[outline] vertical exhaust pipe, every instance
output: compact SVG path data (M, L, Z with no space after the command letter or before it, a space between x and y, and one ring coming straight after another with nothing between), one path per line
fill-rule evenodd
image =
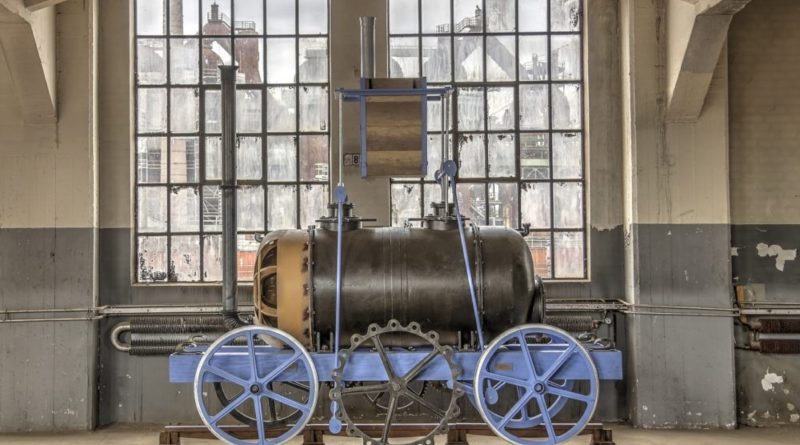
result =
M376 70L375 65L375 17L360 17L360 22L361 32L360 36L361 42L361 55L360 66L361 78L374 78Z

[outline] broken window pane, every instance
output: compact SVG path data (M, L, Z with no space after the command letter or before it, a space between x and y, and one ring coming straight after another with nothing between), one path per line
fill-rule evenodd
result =
M460 211L463 216L470 219L473 224L486 225L486 207L485 184L457 183L456 190L458 196Z
M557 84L553 86L552 100L553 104L553 125L554 129L561 129L565 130L572 129L576 130L581 129L582 119L582 90L580 84Z
M458 178L480 178L485 176L485 157L484 136L481 134L461 134L459 142L459 165Z
M550 187L549 183L523 183L521 186L521 224L530 223L532 229L547 229L551 227L550 216L551 203L550 196Z
M170 90L171 100L170 127L171 132L178 133L191 133L199 131L199 93L197 89L181 88L174 88Z
M200 249L199 236L173 236L171 240L170 271L169 281L188 282L193 282L200 281Z
M422 0L422 33L450 33L450 2L439 0Z
M320 184L300 185L300 212L301 222L300 227L307 227L314 224L316 220L325 215L325 210L328 203L328 189L327 185Z
M232 61L232 46L231 39L227 38L207 38L202 40L202 51L203 63L202 72L204 84L220 84L220 74L219 65L230 65Z
M582 156L582 138L580 133L553 133L553 174L555 179L580 179L583 177Z
M264 17L263 4L266 3L262 0L235 0L234 6L235 26L235 33L241 35L254 35L263 34L264 30L263 23Z
M454 0L454 33L477 33L483 31L483 11L481 8L481 2L472 0Z
M575 182L557 183L553 184L554 224L556 228L579 228L583 226L583 184Z
M167 280L167 273L168 269L167 258L167 236L143 236L138 238L137 255L137 261L138 281L143 282L162 282Z
M267 165L268 169L267 176L268 181L272 182L285 181L292 181L296 180L296 136L268 136L267 141Z
M545 279L552 278L551 255L551 235L549 232L545 233L539 232L534 232L526 236L525 240L529 247L533 260L535 274Z
M294 132L296 128L296 89L293 87L269 87L267 91L267 132Z
M519 32L543 32L547 31L547 26L548 0L519 0Z
M300 86L300 131L323 132L328 130L328 87Z
M166 83L166 60L165 39L137 39L137 79L138 83L143 85L162 84Z
M222 174L222 166L221 137L206 137L205 154L205 162L206 166L205 171L206 180L221 180Z
M137 225L139 232L147 233L150 232L165 232L167 229L167 187L139 187L137 195Z
M258 231L263 230L264 222L264 192L262 186L240 186L237 191L237 220L238 230L249 231Z
M478 36L457 36L455 40L455 80L458 82L475 82L483 80L483 38Z
M520 129L525 130L546 130L549 126L549 108L548 85L534 84L524 84L519 86L519 99L520 103L519 107L520 117L519 121Z
M408 184L396 183L391 185L391 213L393 226L402 226L411 218L421 218L421 184Z
M502 226L514 229L519 228L518 219L517 192L517 185L514 183L490 183L488 186L488 225L493 226Z
M222 279L222 237L219 235L210 235L208 236L204 236L203 243L203 281L210 282L220 282Z
M294 83L296 74L295 59L295 38L271 38L267 40L266 58L267 56L267 83L272 84L279 84Z
M419 77L419 45L417 37L402 37L398 38L390 38L390 75L394 78L414 78Z
M519 77L521 81L529 80L530 81L543 81L549 78L548 72L547 41L547 36L519 36Z
M268 187L268 200L269 204L268 215L268 230L287 229L292 229L297 227L297 187L293 185L277 185Z
M389 0L389 30L391 34L413 34L418 32L418 0Z
M264 49L264 43L262 39L256 38L234 38L235 60L239 68L236 72L236 82L239 84L257 84L262 83L264 78L263 71Z
M257 253L260 243L255 239L255 235L251 234L241 234L237 236L237 280L241 282L251 283L253 282Z
M550 178L550 150L549 135L546 133L524 133L520 135L520 177L524 180L541 180Z
M137 141L137 179L138 183L163 183L167 182L167 139L163 137L140 137Z
M304 35L321 34L327 34L328 24L328 0L299 0L299 33Z
M221 92L218 90L205 90L205 129L206 133L221 133Z
M137 124L139 133L148 133L165 132L167 125L167 90L160 88L141 88L138 90L137 117Z
M449 36L442 36L438 37L422 37L422 62L423 64L422 71L428 82L451 82L451 41Z
M197 187L171 187L170 217L170 228L172 232L190 232L199 230L199 213L200 199Z
M487 81L512 81L516 79L517 71L515 36L496 36L490 35L486 37L486 47Z
M170 39L170 69L171 83L176 84L195 84L199 83L199 40L195 39Z
M581 24L581 15L580 6L581 0L551 0L551 30L559 32L562 31L579 31Z
M240 89L236 91L236 125L238 133L257 133L261 132L262 113L261 115L262 102L260 90L242 90Z
M513 87L489 87L487 93L487 104L488 108L487 112L488 126L488 130L513 130L515 126L514 117L515 110L514 93Z
M170 159L171 165L170 172L171 182L176 183L194 183L199 182L199 165L200 161L199 150L199 138L195 137L173 137L170 144L171 154Z
M237 158L236 164L237 174L237 179L250 180L257 180L262 178L262 159L261 161L262 150L261 137L238 137Z
M512 32L516 30L515 4L515 0L486 0L485 4L486 10L486 22L487 32Z
M165 5L163 0L150 0L148 1L138 1L136 4L136 16L137 34L142 35L162 35L166 34L165 25Z
M231 4L230 0L203 0L202 5L202 33L205 35L227 35L231 34Z
M214 185L209 186L203 186L202 193L203 230L207 232L218 232L222 230L222 202L221 187Z
M583 233L579 232L557 232L554 234L555 244L555 278L584 278L584 265L585 261Z
M553 35L551 38L551 48L552 78L555 80L581 80L581 60L580 35Z
M295 0L270 0L266 2L267 9L266 13L267 21L267 33L272 35L287 34L295 34Z
M489 134L489 141L488 151L489 163L489 177L514 177L516 173L516 155L515 139L513 134Z
M458 88L458 127L460 131L480 131L484 130L484 88Z
M170 0L170 33L173 35L197 35L199 30L199 2L196 0Z
M324 182L328 181L329 175L329 158L328 137L325 135L300 135L299 140L300 164L300 181L317 181Z
M323 36L318 38L299 38L299 82L318 83L326 82L328 78L328 39Z

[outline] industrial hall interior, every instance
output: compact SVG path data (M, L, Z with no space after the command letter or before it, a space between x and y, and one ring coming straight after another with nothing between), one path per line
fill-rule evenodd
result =
M798 444L800 425L800 0L0 0L0 445L751 445Z

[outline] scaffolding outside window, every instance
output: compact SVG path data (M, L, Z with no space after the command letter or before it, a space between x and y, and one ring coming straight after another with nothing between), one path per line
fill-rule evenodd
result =
M459 166L457 191L462 213L477 224L517 228L526 223L531 224L531 232L526 238L534 260L537 274L549 280L587 279L587 254L583 95L583 35L582 0L389 0L389 70L391 77L426 77L430 86L452 85L456 92L452 106L458 114L448 125L452 126L454 158ZM430 212L432 202L439 200L439 186L433 182L435 171L440 164L440 103L429 102L428 176L419 179L393 178L391 188L392 224L403 225L410 218L418 218Z
M254 235L270 230L306 227L324 211L328 194L329 148L328 0L135 0L135 200L135 276L138 283L169 282L220 282L222 278L221 255L221 108L219 64L237 63L236 129L237 133L238 272L240 281L250 282L258 243Z

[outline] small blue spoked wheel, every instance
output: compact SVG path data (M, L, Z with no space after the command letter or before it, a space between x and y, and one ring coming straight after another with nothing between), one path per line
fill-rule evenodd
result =
M488 346L479 359L474 384L476 406L484 420L494 433L513 444L522 445L553 445L563 443L582 431L593 415L597 404L599 385L598 373L590 355L584 347L566 331L547 325L529 324L510 329L499 336ZM567 424L558 423L556 416L565 406L576 407L567 411L580 414L576 422ZM527 429L543 425L547 437L532 437Z
M267 326L246 326L227 333L214 342L204 353L198 365L194 382L194 398L201 419L215 436L226 443L237 445L279 445L285 443L301 432L312 416L318 398L318 377L310 355L302 344L285 332ZM230 419L238 419L233 414L238 411L247 413L254 421L258 437L254 439L240 439L225 428L237 424ZM286 430L272 430L275 424L274 420L280 417L280 411L299 414L294 424ZM213 385L226 385L230 396L221 403L209 395L214 394Z

